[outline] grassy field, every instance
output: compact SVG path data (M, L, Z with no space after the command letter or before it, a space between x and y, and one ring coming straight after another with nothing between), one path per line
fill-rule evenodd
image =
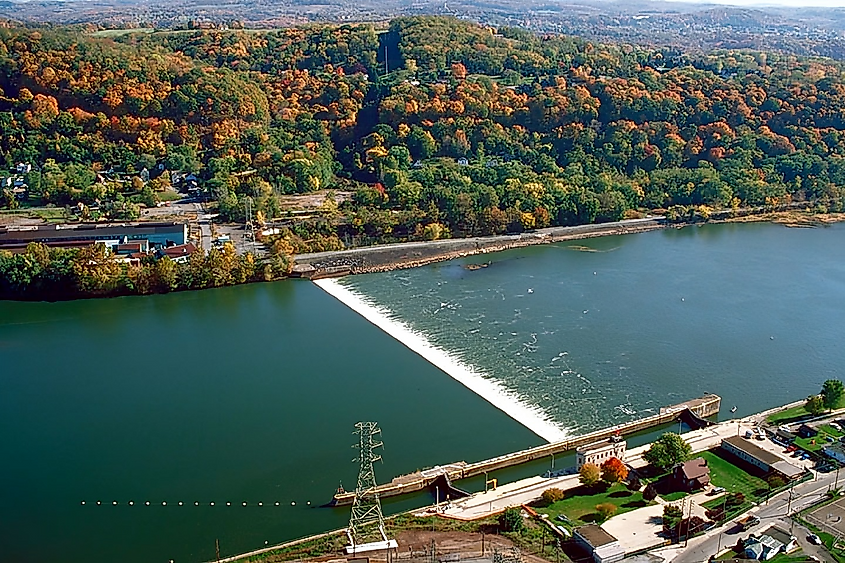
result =
M108 37L110 38L117 37L134 33L151 33L155 30L152 28L133 28L131 29L112 29L102 30L91 33L92 36L97 37Z
M791 423L810 416L810 413L805 409L804 405L799 405L794 407L772 414L767 417L767 421L772 424L779 425Z
M768 485L764 480L754 476L737 466L720 457L711 451L699 453L707 462L711 472L711 481L714 486L720 486L725 488L729 492L741 492L747 497L751 497L759 494L759 491L768 489Z
M618 507L616 514L620 514L652 504L644 500L640 492L629 491L623 484L616 484L604 491L581 487L567 492L567 498L545 507L537 507L536 510L541 513L548 514L550 518L555 519L558 515L562 514L569 518L575 525L598 522L599 518L595 509L596 505L603 503L610 503Z
M812 416L804 407L804 405L799 405L794 407L778 412L772 414L767 417L767 421L772 424L779 425L792 423ZM845 408L845 398L844 396L834 410Z

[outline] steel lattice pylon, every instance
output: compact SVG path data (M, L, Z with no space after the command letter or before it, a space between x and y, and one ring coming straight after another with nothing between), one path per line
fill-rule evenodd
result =
M381 432L376 422L358 422L354 433L359 435L359 443L353 447L359 448L359 456L357 460L360 464L358 479L347 534L351 545L358 545L374 540L387 541L383 516L378 495L372 492L376 485L373 463L382 458L373 451L377 448L383 446L382 442L374 440L374 436Z

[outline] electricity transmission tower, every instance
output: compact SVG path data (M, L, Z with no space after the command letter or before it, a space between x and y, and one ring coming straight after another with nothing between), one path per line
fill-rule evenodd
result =
M380 541L387 541L387 536L384 525L384 520L378 496L372 490L377 486L373 466L373 462L381 460L381 456L376 454L374 450L384 445L381 441L375 441L374 436L379 435L381 431L376 422L358 422L354 433L359 435L359 443L353 447L359 448L359 455L357 459L360 464L359 472L347 535L352 546L360 545L370 539L374 539L375 533L378 533Z

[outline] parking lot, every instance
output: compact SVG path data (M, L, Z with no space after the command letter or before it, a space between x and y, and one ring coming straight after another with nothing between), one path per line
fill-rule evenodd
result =
M835 502L821 507L806 515L807 520L816 525L822 530L831 534L838 538L845 536L845 498L841 498Z

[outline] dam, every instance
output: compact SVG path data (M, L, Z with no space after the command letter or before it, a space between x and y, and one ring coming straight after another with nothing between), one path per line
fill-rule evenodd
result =
M453 481L480 475L491 471L522 464L537 459L573 450L581 446L602 440L615 435L628 435L678 420L683 417L687 421L693 422L700 421L718 414L721 404L721 397L714 394L707 394L701 397L667 407L662 407L657 414L619 425L609 427L585 434L552 442L538 446L473 463L457 462L396 477L389 482L376 487L369 493L384 497L395 496L425 489L443 476ZM339 490L334 496L330 504L336 506L352 504L355 496L354 492Z

